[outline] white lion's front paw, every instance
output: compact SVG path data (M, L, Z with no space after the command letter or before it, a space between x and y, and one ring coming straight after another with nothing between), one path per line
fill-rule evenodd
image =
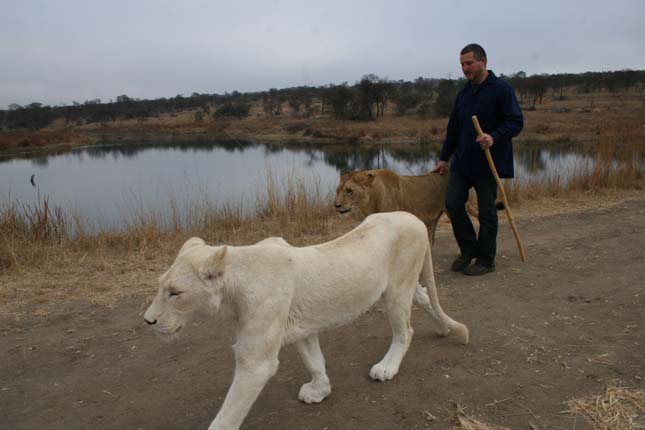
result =
M314 382L308 382L310 383L303 384L300 390L298 399L308 404L319 403L326 397L331 393L331 387L329 383L320 383L314 384Z
M370 371L370 377L374 380L382 381L386 381L392 379L398 372L398 367L388 366L382 363L378 363L372 367Z

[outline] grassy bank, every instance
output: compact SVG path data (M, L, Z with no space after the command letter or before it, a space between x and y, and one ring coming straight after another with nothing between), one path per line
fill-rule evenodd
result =
M191 236L199 236L212 243L224 242L237 244L253 242L274 234L300 244L299 237L324 237L335 220L330 190L322 190L318 183L292 174L279 179L269 172L265 188L256 193L255 208L252 214L245 214L241 206L218 206L204 197L194 197L186 205L172 200L168 210L162 213L154 211L134 210L130 216L123 218L123 224L117 229L104 229L90 234L89 220L85 220L65 209L52 203L47 196L39 196L37 204L29 205L16 200L0 203L0 270L20 270L27 267L56 259L60 252L144 254L161 250L168 246L174 249L182 241Z
M333 191L322 187L319 182L304 178L294 173L280 179L268 171L265 188L257 190L254 210L246 214L240 205L218 206L206 197L195 194L187 203L172 202L165 212L134 210L117 229L90 232L88 221L51 202L47 196L39 196L36 205L28 205L18 201L11 201L0 203L0 271L19 271L44 262L53 264L65 254L88 255L114 254L148 256L159 252L172 254L185 239L191 236L199 236L211 243L225 243L238 244L251 243L272 235L284 237L295 244L303 244L326 240L352 226L352 220L340 220L333 211ZM594 163L580 166L570 174L567 183L558 175L527 181L520 177L508 184L507 194L514 210L521 218L523 207L529 215L547 199L556 199L562 204L568 200L600 199L609 194L626 196L633 189L637 196L643 185L642 161L645 157L645 147L642 143L645 127L629 127L617 122L614 127L604 127L599 135L600 143Z
M590 163L573 167L574 171L527 180L520 177L515 179L509 190L513 200L532 199L546 197L557 197L584 194L596 194L603 190L610 189L643 189L643 162L645 158L645 124L636 124L630 120L618 120L612 123L606 122L598 125L596 135L597 143L593 148L595 155Z
M47 129L34 131L24 130L14 130L0 131L0 153L4 156L9 156L14 153L24 153L42 148L61 147L73 147L79 145L92 143L96 139L74 128L57 126Z

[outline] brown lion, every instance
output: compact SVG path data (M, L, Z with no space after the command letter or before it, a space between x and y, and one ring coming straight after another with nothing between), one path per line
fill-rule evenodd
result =
M343 173L340 178L340 183L337 188L334 203L335 208L340 215L352 214L360 218L364 218L373 213L399 211L404 211L412 213L422 220L427 226L431 243L433 243L435 232L439 218L445 210L445 204L448 182L448 174L430 173L418 176L403 176L386 169L378 169Z

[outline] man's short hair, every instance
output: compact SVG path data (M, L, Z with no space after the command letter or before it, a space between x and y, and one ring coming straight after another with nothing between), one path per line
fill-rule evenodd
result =
M486 53L482 46L478 44L472 43L467 45L461 50L460 55L464 55L470 52L472 52L474 56L477 61L481 61L483 58L487 58Z

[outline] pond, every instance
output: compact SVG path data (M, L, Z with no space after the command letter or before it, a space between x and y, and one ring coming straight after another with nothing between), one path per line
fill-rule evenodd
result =
M301 145L289 147L257 144L249 142L200 142L176 143L103 143L58 153L50 153L29 158L0 159L0 204L17 202L31 206L46 196L50 204L58 206L96 228L111 229L122 225L123 220L150 211L167 212L171 205L178 206L196 199L206 200L215 205L239 208L249 215L255 208L256 198L266 190L267 179L272 176L279 184L284 178L295 177L319 186L324 193L333 193L342 171L386 167L404 175L424 173L432 169L437 161L437 147L419 146L392 149L384 147L366 149L355 145L337 147ZM587 150L555 145L515 144L516 179L524 181L557 175L566 182L568 172L593 160Z

